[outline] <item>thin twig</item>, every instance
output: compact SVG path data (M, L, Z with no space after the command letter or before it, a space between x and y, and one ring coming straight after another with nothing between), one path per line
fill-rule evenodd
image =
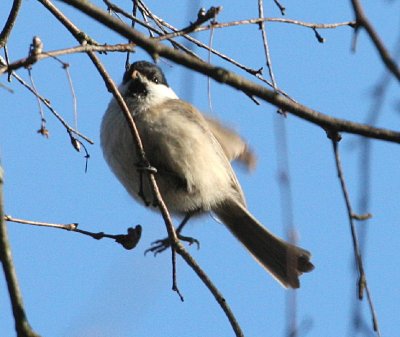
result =
M181 301L184 302L184 298L178 287L177 282L177 271L176 264L177 266L176 260L176 256L175 249L172 249L172 255L171 253L172 263L172 268L173 266L172 275L172 290L176 292L178 295Z
M143 7L138 5L138 7L145 21L140 20L135 16L127 12L115 4L107 0L103 0L106 5L116 13L118 13L124 16L129 19L133 22L137 23L144 27L148 29L149 33L152 38L156 38L153 33L157 33L158 35L163 36L167 33L162 26L157 24L157 20L155 22L160 29L158 30L150 25L147 19L147 16ZM200 57L187 48L181 44L175 41L172 38L168 40L174 48L180 49L193 56L200 59ZM137 4L140 4L139 0L134 2Z
M274 0L274 2L277 6L281 12L281 15L285 15L285 11L286 9L278 0Z
M4 61L1 57L0 62L0 66L3 67L4 65L8 65L10 63L8 49L7 45L5 45L3 49L4 49L4 53L5 59ZM7 78L8 82L11 82L11 72L8 72L8 76Z
M263 68L258 69L254 69L244 65L222 53L214 49L200 41L191 36L187 35L183 35L183 38L193 43L197 46L205 49L209 52L245 71L265 83L269 86L273 87L272 83L264 78L261 73ZM153 20L156 24L163 32L157 39L160 41L164 39L163 37L167 34L166 29L165 31L164 26L173 31L174 32L178 32L179 30L162 19L153 14L149 9L141 0L137 0L138 3L142 12L146 12ZM278 89L277 91L284 96L290 99L294 102L297 102L292 98L286 93L282 90ZM258 105L260 104L251 94L244 93ZM188 54L192 54L193 52L186 48L186 52L189 50ZM212 29L211 25L210 25L208 29ZM195 56L200 59L197 55Z
M272 63L270 53L267 36L264 21L259 22L259 27L261 31L264 49L266 60L266 64L268 69L272 84L273 88L276 92L277 86L274 74L272 67ZM258 0L258 6L260 20L264 18L264 15L263 0Z
M127 228L127 234L107 234L103 232L97 232L97 233L84 230L78 228L78 223L63 224L42 222L35 221L23 219L15 218L9 215L4 215L4 220L10 222L43 227L47 227L65 230L67 231L79 233L88 236L92 237L94 239L99 240L105 238L109 238L114 240L128 250L135 248L140 239L141 235L142 229L140 225L138 225L134 228Z
M305 22L298 20L292 19L278 18L266 17L260 18L238 20L229 22L219 23L215 23L208 25L196 28L195 32L198 32L208 30L212 28L218 29L221 28L232 27L240 25L259 24L263 22L285 23L295 25L312 29L334 29L340 27L347 26L354 27L356 22L354 21L348 21L336 23L317 23Z
M161 37L160 40L175 38L176 37L186 35L192 32L195 32L197 28L201 27L202 24L207 21L215 18L218 14L221 11L222 7L211 7L207 12L203 13L202 9L199 11L197 20L186 27L180 30L175 31L172 33L166 34Z
M365 14L362 6L360 0L351 0L352 5L354 12L356 20L356 32L360 28L364 28L371 40L375 46L383 62L386 66L389 71L400 81L400 68L390 54L383 42Z
M68 82L70 89L73 102L73 109L74 125L74 129L78 131L78 115L77 102L77 98L74 87L71 74L69 70L70 65L68 63L62 62L63 68L64 69L65 69Z
M3 205L3 170L0 165L0 259L2 264L5 277L11 302L13 314L14 316L15 326L18 337L40 337L31 328L27 318L23 303L22 295L19 287L16 273L13 262L10 244L8 238L6 224L4 220Z
M223 68L213 66L194 58L189 55L179 52L153 40L134 30L127 25L120 22L92 4L85 1L71 0L61 0L80 10L121 35L129 38L144 49L155 59L162 56L196 71L212 77L217 81L231 86L248 94L256 96L282 109L312 123L317 124L325 130L334 130L337 132L344 132L361 135L367 137L400 143L400 132L374 127L367 125L336 118L326 115L295 102L264 87L256 84Z
M90 139L67 124L67 123L61 116L51 105L48 99L45 98L39 94L34 91L19 75L14 72L13 71L12 76L17 80L37 97L40 99L40 100L52 113L61 123L64 127L69 135L72 142L72 139L74 139L73 135L75 135L81 138L90 144L94 144L94 142Z
M130 52L134 51L135 44L117 44L113 45L83 45L67 48L60 49L51 51L43 51L35 56L34 58L30 56L26 57L14 62L7 65L5 64L0 64L0 75L16 70L20 68L26 68L41 60L49 58L55 58L60 56L65 55L80 53L87 53L88 51L107 52Z
M32 75L32 71L30 67L28 69L28 73L31 85L30 86L35 97L37 102L40 116L41 120L41 124L40 128L37 132L46 137L47 139L49 136L49 132L46 127L46 120L43 109L41 99L39 98L40 96L37 89Z
M377 316L372 299L370 291L368 286L361 253L359 244L357 232L354 223L353 212L347 187L345 180L338 148L338 143L340 139L340 135L334 132L327 135L331 138L335 160L337 172L346 206L350 228L351 233L355 259L359 274L358 285L358 298L362 301L364 294L364 290L367 295L367 299L369 306L371 314L373 324L373 328L376 332L378 336L381 336Z
M241 64L225 55L214 49L210 47L198 40L188 35L184 35L183 37L196 45L201 48L203 48L210 52L240 68L253 75L260 73L260 70L253 69ZM143 7L146 11L151 14L152 19L159 25L163 25L174 32L180 31L178 29L158 17L153 13L151 13L148 7ZM157 40L163 40L163 34ZM143 3L139 0L138 2L142 7ZM267 82L270 86L272 84Z
M264 78L262 75L262 68L254 69L242 64L237 61L218 51L208 46L202 42L188 35L185 35L182 37L200 47L203 48L224 60L245 71L268 85L268 86L273 87L272 83ZM158 26L160 27L164 26L173 31L177 33L178 29L163 20L150 11L148 7L145 6L141 0L137 0L142 9L145 10ZM286 97L294 102L297 102L293 99L287 93L280 89L276 89L278 93ZM251 94L245 93L251 99L259 106L259 103ZM157 39L162 40L163 35Z
M211 78L209 77L207 77L207 86L208 98L209 110L211 114L214 114L212 102L211 85ZM211 29L209 35L209 44L208 42L210 49L211 49L212 49L214 40L215 29ZM212 55L211 50L208 50L207 61L210 65L211 63ZM212 21L212 23L216 22L216 18L215 17Z
M233 329L237 337L244 337L243 333L238 322L237 321L225 299L209 278L205 272L201 269L191 255L187 253L184 249L183 245L178 241L177 252L185 260L188 265L190 265L195 272L207 287L213 295L225 313L230 322Z
M214 113L213 109L211 91L211 78L209 77L207 77L207 83L208 101L210 113ZM210 30L209 43L210 48L212 48L213 44L214 36L214 30ZM208 58L207 60L210 65L211 63L212 54L210 50L208 53Z

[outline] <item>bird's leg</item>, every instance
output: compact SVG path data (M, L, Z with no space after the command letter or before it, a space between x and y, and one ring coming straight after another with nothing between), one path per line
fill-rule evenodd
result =
M198 240L192 237L185 236L181 235L181 232L183 228L189 220L194 213L192 211L191 213L187 213L176 230L177 237L181 240L187 242L191 245L194 243L196 244L198 249L200 246L200 244ZM145 255L149 252L151 252L155 255L156 255L162 252L171 246L171 243L169 237L162 239L152 242L151 247L145 250Z

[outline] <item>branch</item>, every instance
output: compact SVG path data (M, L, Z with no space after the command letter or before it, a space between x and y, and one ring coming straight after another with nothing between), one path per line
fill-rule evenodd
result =
M355 27L356 21L350 21L335 23L324 24L305 22L293 19L276 18L266 17L259 17L259 18L240 20L222 23L212 23L209 25L196 28L195 31L196 32L212 29L210 28L220 28L231 27L240 25L255 24L259 24L263 22L269 22L284 23L291 24L313 29L332 29L345 26Z
M103 232L98 232L96 233L84 230L78 229L78 223L61 224L41 222L22 219L15 218L9 215L5 215L4 218L5 221L23 224L30 225L45 227L55 228L78 233L92 237L94 239L99 240L104 238L108 238L113 239L118 243L122 245L125 249L130 250L135 248L140 239L141 235L142 229L140 225L138 225L134 228L128 228L127 234L121 234L115 235L111 234L107 234Z
M197 263L185 249L178 239L167 208L161 196L153 173L148 169L149 180L156 200L164 220L172 247L172 260L175 261L175 252L181 255L182 257L200 278L213 295L225 313L237 337L243 337L244 335L240 327L229 306L216 287ZM101 75L107 87L111 92L118 103L126 119L133 138L138 149L138 153L143 162L148 163L145 155L140 137L132 116L116 85L109 76L105 69L93 52L88 52L88 55ZM48 0L39 0L71 33L78 41L82 33L73 23ZM180 294L177 288L172 288Z
M3 171L0 165L0 259L2 264L10 298L15 322L15 326L18 337L39 337L39 335L34 332L30 326L24 309L22 295L18 283L16 272L13 263L10 245L8 239L6 226L3 215Z
M14 1L7 20L0 34L0 49L4 47L6 44L9 36L12 30L18 15L21 6L22 0L14 0Z
M213 53L222 59L228 62L245 71L271 87L273 87L272 83L265 79L262 75L262 68L258 69L254 69L242 64L222 53L216 50L204 43L196 39L189 35L183 35L182 37L193 43L199 47L206 49L209 53ZM159 41L164 40L165 36L169 35L164 27L165 27L171 30L175 33L179 32L179 30L173 26L157 16L149 10L149 8L143 4L141 0L137 0L138 5L143 13L143 15L145 11L147 15L152 18L155 23L162 31L162 32L155 30L160 36L156 38ZM114 5L112 5L114 10L116 10L120 13L129 18L138 22L136 18ZM201 59L197 55L187 48L180 45L178 47L185 51L189 54L195 57ZM294 101L287 93L280 89L276 89L277 92ZM258 105L259 105L258 101L250 95L246 95L249 97ZM170 38L169 41L174 44L178 44ZM108 0L104 0L109 6L110 2ZM211 29L214 27L210 26L206 29Z
M332 141L333 149L338 177L340 182L346 206L352 239L355 259L359 274L358 285L358 297L361 301L364 295L364 291L366 292L372 318L374 331L376 331L378 336L381 336L379 327L378 320L374 307L371 294L368 286L359 244L357 233L355 228L354 221L357 217L354 212L353 212L347 187L345 180L340 158L338 147L338 143L340 140L340 135L336 133L327 134Z
M114 31L129 39L144 49L155 59L161 56L201 73L211 77L217 81L228 85L242 91L247 94L256 96L288 112L317 125L326 130L333 130L337 132L344 132L361 135L367 137L400 143L400 132L374 127L328 116L298 103L296 103L287 98L277 94L273 91L252 82L231 72L219 67L215 67L193 57L179 52L149 38L107 14L106 12L93 5L87 1L71 0L62 0L85 13L108 27Z
M264 21L260 21L259 26L259 28L261 31L263 43L265 56L266 58L266 64L268 69L272 84L273 88L276 92L277 86L272 66L272 61L270 56L270 52L267 35L265 27ZM263 0L258 0L258 6L260 20L264 18Z
M159 41L167 39L176 46L195 57L201 59L189 49L173 40L174 35L169 35L169 34L163 26L173 31L173 34L180 31L174 27L156 16L139 0L138 1L139 6L141 11L146 13L149 17L151 17L160 30L156 29L144 22L143 22L107 0L104 0L111 9L123 15L127 18L136 22L145 27L151 32L158 33L159 37L151 37ZM229 62L233 64L243 70L253 75L258 75L257 77L261 80L269 84L266 80L262 78L260 74L260 70L253 69L239 63L225 55L212 48L188 35L183 35L184 38L200 47L205 49L212 53Z
M221 5L218 7L211 7L206 12L204 8L199 9L198 15L196 21L192 23L187 27L181 30L184 32L188 33L194 31L196 28L201 26L201 25L209 20L211 20L215 19L222 9Z
M360 0L351 0L351 1L356 19L356 32L360 27L364 28L375 46L383 62L386 66L389 71L400 81L400 69L392 57L372 25L365 14L362 6Z
M63 125L67 132L70 137L71 142L74 146L76 148L74 144L76 140L77 141L80 142L73 136L75 135L81 138L90 144L94 144L94 142L89 138L83 134L69 126L68 124L62 117L52 106L49 102L51 102L50 101L42 96L38 93L34 91L32 87L27 83L18 75L16 73L12 73L12 76L24 86L38 98L52 113L60 122Z
M90 51L105 52L133 52L135 45L133 44L117 44L113 45L83 45L67 48L50 51L42 51L34 55L30 55L27 57L11 63L7 65L0 64L0 75L16 70L20 68L26 68L33 65L37 62L48 58L52 58L60 56L65 55L80 53L86 53Z
M263 78L261 74L262 69L253 69L238 62L224 54L214 49L189 35L183 35L183 39L184 38L198 46L198 47L203 48L212 53L216 55L226 61L231 63L241 69L258 78L258 79L272 87L272 83ZM160 40L158 41L164 40L164 36L168 35L168 34L163 26L175 32L179 31L178 29L166 22L152 13L150 11L141 1L142 0L137 0L140 7L141 11L145 12L153 19L155 23L163 32L157 32L160 36L155 39ZM119 8L119 13L133 20L137 20L128 13L124 12ZM278 92L284 96L289 97L286 93L279 89ZM193 52L186 48L186 53L193 55ZM177 43L170 39L168 40L171 42ZM195 57L200 59L196 54ZM184 50L181 46L179 47Z
M275 3L281 12L281 15L285 15L286 8L277 0L274 0Z
M206 13L203 7L198 13L198 17L196 21L192 23L187 27L169 34L162 35L162 39L169 39L184 35L197 31L198 28L201 28L201 25L205 22L209 20L215 19L215 18L219 13L222 9L222 7L211 7Z
M144 27L148 29L150 36L154 38L154 33L161 35L166 32L160 27L161 31L153 27L148 23L147 16L143 12L141 8L140 9L145 21L140 20L135 16L127 12L121 8L114 4L108 0L102 0L108 7L108 9L120 14L131 20L133 23L137 23ZM201 58L195 54L195 53L185 46L177 42L176 42L172 38L168 39L173 46L182 50L188 53L197 58ZM136 1L135 4L139 4Z
M250 24L262 24L265 22L270 22L285 23L304 27L309 28L313 30L319 42L324 42L325 40L321 37L317 31L317 29L331 29L340 27L345 26L349 26L355 29L356 21L350 21L335 23L326 24L312 23L291 19L275 18L270 18L261 17L253 19L240 20L229 22L221 23L213 22L206 26L202 26L194 27L192 31L187 32L186 34L192 32L200 32L216 28L224 28ZM167 38L169 39L175 37L185 35L184 30L177 30L173 33L167 34L162 36L159 40ZM189 36L184 36L187 38Z

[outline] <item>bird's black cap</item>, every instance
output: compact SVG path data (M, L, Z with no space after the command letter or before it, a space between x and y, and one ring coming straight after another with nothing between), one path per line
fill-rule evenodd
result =
M132 75L135 70L137 71L151 81L156 83L160 83L168 86L167 81L161 69L156 65L152 63L145 61L138 61L131 64L128 69L125 73L123 77L123 83L125 84L131 79Z

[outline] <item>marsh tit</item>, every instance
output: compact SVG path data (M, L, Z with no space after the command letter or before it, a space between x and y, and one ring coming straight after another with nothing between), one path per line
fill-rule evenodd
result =
M138 129L148 161L157 171L155 177L163 199L171 213L184 216L211 212L215 214L263 267L285 287L299 288L299 277L302 273L311 271L314 267L310 260L310 253L277 237L267 230L247 209L243 192L230 162L236 160L250 166L254 165L254 156L243 139L232 130L224 126L216 120L206 117L190 104L180 99L169 86L161 69L154 64L144 61L139 61L132 64L125 73L119 89L129 108ZM106 161L130 195L140 202L145 204L154 199L147 175L138 166L140 160L127 122L115 99L113 97L104 115L101 127L101 144Z

